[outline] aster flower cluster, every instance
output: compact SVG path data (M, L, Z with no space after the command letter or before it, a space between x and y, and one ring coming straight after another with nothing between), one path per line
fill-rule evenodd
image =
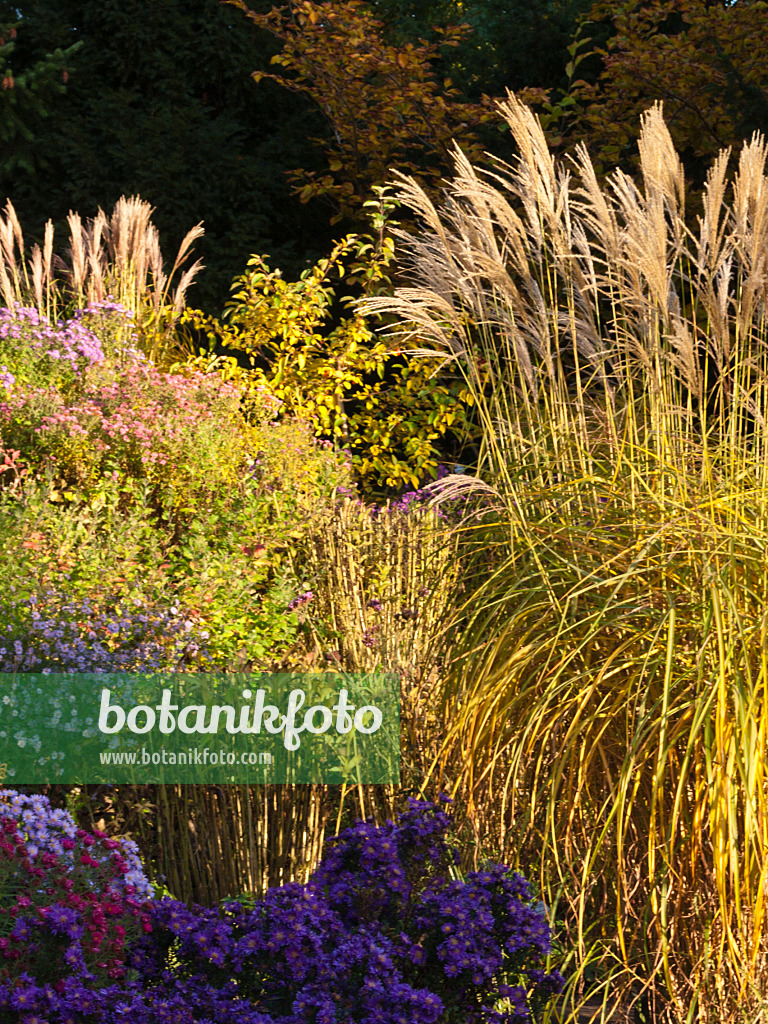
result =
M140 1024L184 1024L215 1021L220 1024L272 1024L272 1018L248 1005L239 994L234 980L215 989L200 977L178 978L164 968L153 978L131 968L131 961L141 963L142 956L130 952L137 934L150 932L151 889L138 860L135 845L125 840L110 840L104 832L79 830L68 812L52 809L47 798L0 790L0 1021L7 1024L100 1024L125 1019Z
M0 824L9 821L15 822L23 839L25 855L34 864L45 854L52 855L69 870L73 869L76 861L74 840L79 836L91 850L89 855L100 863L112 860L113 855L98 848L80 831L70 813L60 809L53 809L48 799L40 795L25 795L12 790L0 790ZM107 851L120 850L121 872L111 881L119 893L127 895L133 894L142 899L150 899L152 888L143 870L137 845L131 839L108 840L100 832L93 832L94 836L104 840L103 849Z
M0 309L0 433L6 446L17 448L35 471L51 465L60 480L89 490L101 476L116 469L128 479L148 480L155 488L169 486L171 492L194 490L198 480L208 489L235 479L241 468L241 389L214 373L195 371L177 375L160 371L129 342L137 336L127 313L116 303L104 302L81 309L70 321L51 324L33 308ZM115 337L129 331L130 341L120 347L120 359L106 358L99 332L104 336L107 351L111 351Z
M43 796L28 797L7 789L0 792L0 1019L32 1023L36 1020L76 1020L90 1002L92 993L106 986L118 986L126 977L126 953L139 934L151 930L148 897L151 891L134 849L100 831L89 833L80 829L65 811L54 811Z
M119 361L146 362L147 358L138 347L139 336L134 313L109 295L104 300L91 302L86 306L75 311L72 320L83 323L100 337L106 356Z
M155 907L152 932L132 962L148 976L155 976L167 959L165 951L171 948L180 973L196 978L196 991L245 999L266 1024L352 1024L357 1021L384 1024L430 1024L441 1020L442 1002L426 988L405 982L400 969L401 945L374 926L349 931L323 895L296 883L271 890L250 911L237 904L230 904L221 912L186 907L166 898Z
M362 640L363 646L369 649L373 649L377 643L377 637L378 627L374 625L364 630Z
M380 827L362 821L329 841L323 861L306 885L291 884L269 890L262 898L215 908L189 907L168 897L146 903L147 881L131 869L130 850L100 833L79 831L67 812L53 811L46 799L2 791L0 803L0 1020L31 1024L100 1024L128 1018L137 1024L517 1024L530 1020L530 1008L561 987L560 976L541 967L551 939L546 921L532 905L527 881L498 864L461 880L450 876L454 856L445 837L451 821L441 805L412 800L406 813Z
M369 513L373 519L378 519L382 514L387 513L391 516L400 515L407 515L415 510L426 508L428 502L434 498L434 492L426 485L415 490L406 491L400 496L384 505L373 504L369 506ZM461 516L461 508L465 502L465 495L452 500L450 504L454 516ZM450 474L445 466L439 466L437 478L442 479ZM438 518L446 521L449 517L445 508L437 509Z
M104 362L104 354L99 337L78 317L52 324L35 307L24 307L17 304L14 309L0 307L0 350L10 351L18 361L21 352L25 355L26 370L36 376L59 377L67 367L73 374L82 373L86 368ZM15 378L10 381L4 380L5 387L9 387L15 382Z
M103 370L100 382L84 385L84 392L74 401L51 385L23 390L16 388L0 407L0 425L6 433L25 441L28 448L34 440L41 452L57 452L64 438L85 438L102 461L105 456L133 472L139 464L146 469L166 466L181 458L202 425L217 419L234 421L238 415L239 393L234 386L219 379L198 374L190 377L164 373L149 363L134 360L118 370Z
M207 632L201 631L177 607L159 608L136 603L131 607L100 607L90 599L74 600L48 588L41 595L19 600L5 609L6 626L0 628L0 672L59 672L158 671L172 669L183 659L208 658Z
M234 902L219 910L186 907L167 898L154 905L152 933L138 943L132 963L146 977L159 977L167 969L169 949L177 966L171 977L195 977L196 991L244 999L272 1024L507 1024L529 1021L531 1006L559 989L563 979L541 967L551 947L548 922L534 907L528 882L500 865L468 875L464 881L449 877L456 859L445 838L451 821L442 806L413 800L405 814L381 827L362 821L329 841L321 864L306 885L292 884L270 890L249 908Z
M426 510L435 497L435 491L429 483L417 489L407 491L384 504L372 504L367 507L372 519L377 520L386 514L393 518L411 515L415 512ZM454 524L465 521L466 516L488 508L488 500L486 495L476 492L464 491L455 494L449 498L444 496L440 504L435 510L436 518L445 523ZM447 467L440 465L437 470L437 481L452 476ZM455 467L454 472L459 473L461 468Z
M287 611L292 611L308 603L313 599L314 595L312 591L307 591L298 595L291 600L287 606Z

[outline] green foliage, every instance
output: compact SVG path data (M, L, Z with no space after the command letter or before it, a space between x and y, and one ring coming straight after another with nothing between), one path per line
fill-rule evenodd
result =
M40 475L51 466L62 489L79 488L89 499L106 475L120 480L125 487L126 503L134 499L137 487L144 489L161 515L178 524L201 503L205 503L221 487L234 482L246 461L248 440L239 422L239 396L214 378L185 379L159 373L146 364L133 363L117 371L110 367L92 368L76 394L67 394L53 388L13 388L0 427L5 445L20 452L31 473Z
M83 42L77 41L63 49L59 47L25 64L18 52L17 40L19 29L24 27L21 21L0 24L0 71L2 75L2 91L0 95L0 141L4 147L0 164L0 173L8 175L34 171L36 135L44 119L50 116L50 102L59 94L64 93L73 56L81 47Z
M442 358L412 358L373 334L364 318L353 311L344 313L336 326L328 326L335 311L335 281L342 279L370 294L389 290L387 271L394 254L390 238L351 235L336 244L330 256L302 274L298 281L286 281L279 270L273 272L262 257L253 256L248 265L253 269L235 280L223 322L188 309L181 320L205 331L210 343L247 356L248 370L229 370L250 387L263 386L282 401L282 415L309 419L317 437L333 438L348 450L360 484L367 489L398 487L435 476L441 455L437 444L449 430L460 436L469 435L470 392L458 378L440 373ZM208 358L203 354L189 360L188 366L204 365ZM346 298L339 304L348 307L352 299Z
M563 70L567 46L575 31L579 20L589 12L593 0L532 0L528 2L511 2L507 0L464 0L459 4L449 0L368 0L367 4L399 42L433 39L432 26L446 26L459 20L472 30L442 60L439 71L450 77L467 98L479 98L482 93L501 95L507 87L515 91L528 87L557 88L565 86Z
M298 615L287 606L304 585L297 575L295 552L303 539L314 532L333 506L338 488L350 483L347 473L331 452L316 443L306 424L288 420L268 426L259 437L256 457L239 503L221 501L192 522L170 556L170 571L179 599L210 632L209 646L219 664L245 665L270 665L297 640Z
M122 489L115 480L103 480L94 500L86 501L82 494L63 503L49 473L45 479L27 481L22 491L13 497L7 490L0 493L0 557L4 579L15 586L16 592L25 596L49 586L60 586L74 597L90 595L102 588L130 595L154 594L161 599L172 598L166 571L165 549L168 538L158 527L155 515L149 506L138 501L126 509Z
M110 602L138 598L148 605L176 603L208 638L209 668L248 663L265 667L279 659L296 640L298 619L287 607L297 587L289 550L335 500L338 487L350 484L350 476L337 457L315 441L307 427L294 421L270 422L274 407L267 393L255 391L245 400L246 420L241 410L242 392L213 367L207 373L187 368L185 374L165 374L135 354L121 365L97 363L63 378L49 374L24 383L20 370L37 364L24 355L38 337L24 324L16 331L15 348L6 350L0 442L4 464L0 483L0 571L5 581L30 592L52 586L83 597L106 591ZM48 331L47 345L60 344L55 331Z
M27 482L19 494L0 493L0 573L20 597L53 587L69 594L118 605L139 599L147 605L178 606L201 633L206 633L211 660L199 664L200 669L276 665L298 639L298 617L287 607L299 588L291 552L333 504L337 487L350 482L346 473L300 424L287 423L270 427L258 452L258 468L235 484L221 484L205 503L199 500L180 530L159 519L145 489L132 481L104 477L88 492L72 486L64 496L51 479Z

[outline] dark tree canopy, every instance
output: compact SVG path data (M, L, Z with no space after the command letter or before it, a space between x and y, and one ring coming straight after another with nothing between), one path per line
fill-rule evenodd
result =
M68 74L67 67L82 44L74 41L65 48L55 47L53 51L23 60L23 46L19 49L17 10L5 8L5 12L12 19L0 25L0 169L7 174L22 171L33 172L35 164L36 139L45 118L49 117L51 100L64 92Z
M48 118L37 118L27 168L5 165L0 172L0 199L12 198L26 234L37 238L49 216L55 221L59 245L65 243L64 221L70 208L89 218L100 206L108 212L121 194L139 194L157 209L154 215L166 259L170 258L189 227L203 219L206 233L194 250L207 264L189 299L217 311L227 296L229 284L252 253L270 253L276 263L297 266L325 250L330 234L323 212L302 209L291 194L284 172L299 163L311 166L316 153L305 139L323 129L311 105L267 82L257 87L250 76L255 67L266 67L276 48L268 34L256 31L238 12L213 0L19 0L14 7L0 3L0 22L18 19L13 66L25 67L46 61L46 53L69 50L66 86L48 100Z
M469 99L478 99L482 93L502 96L507 88L517 91L526 87L556 88L566 84L565 68L568 58L567 48L581 18L589 12L593 0L425 0L369 0L368 6L389 25L394 34L404 39L428 37L432 26L467 23L473 31L454 52L448 55L448 73Z
M308 182L344 184L344 139L311 90L285 88L269 76L284 42L230 3L205 0L0 0L0 203L11 197L28 239L39 240L48 217L56 224L57 249L66 245L66 215L71 208L86 218L111 208L120 195L138 194L152 204L167 260L187 230L202 219L207 234L195 248L207 266L190 292L190 301L217 314L251 254L269 255L272 264L293 275L328 251L331 239L350 225L330 226L327 206L305 190L303 204L295 192L297 167ZM481 148L511 156L501 121L468 116L483 96L502 96L508 87L540 106L553 147L562 151L582 139L605 168L618 162L630 169L641 110L663 97L673 135L693 170L704 169L721 142L732 145L766 123L766 5L758 0L631 0L593 5L591 0L367 0L363 8L383 25L382 46L404 47L402 59L390 54L406 78L420 53L433 62L422 86L415 71L409 89L390 103L411 104L429 97L433 138L402 136L403 167L434 168L436 145L457 134L468 146L475 131ZM246 0L247 9L262 17L273 8L272 0ZM342 51L334 71L340 89L349 74ZM437 46L449 36L434 31L464 24L468 30L449 34L457 45ZM301 0L290 0L288 7L298 19ZM578 57L573 41L583 21ZM365 158L375 171L376 147ZM407 136L410 114L405 110L402 129ZM383 145L379 162L390 166ZM367 179L360 174L359 202Z

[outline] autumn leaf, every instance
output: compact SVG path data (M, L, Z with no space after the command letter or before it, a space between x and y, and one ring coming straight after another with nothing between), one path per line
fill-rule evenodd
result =
M259 73L256 82L268 78L311 99L329 120L330 136L318 142L324 152L330 174L296 169L288 175L302 202L321 196L334 207L332 222L359 215L374 186L390 181L392 167L415 175L425 188L435 190L451 165L450 155L454 139L460 137L463 150L474 163L482 163L485 155L474 132L479 126L499 119L489 100L473 104L456 101L448 78L441 93L434 72L443 47L456 45L469 31L468 25L447 27L440 43L396 46L385 41L382 23L372 16L361 0L336 0L332 3L301 0L263 14L250 11L243 0L225 0L245 12L254 23L272 33L284 47L271 61L285 69L285 74Z

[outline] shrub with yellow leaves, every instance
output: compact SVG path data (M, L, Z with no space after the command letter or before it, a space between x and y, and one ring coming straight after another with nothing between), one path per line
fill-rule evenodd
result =
M388 270L394 256L393 242L384 232L389 208L384 189L378 190L373 221L379 237L348 235L335 245L330 255L302 273L298 281L285 281L280 270L272 270L262 255L250 258L247 271L232 283L232 297L221 320L192 309L185 311L181 322L204 332L211 350L189 357L188 366L214 361L252 395L263 389L280 400L280 415L310 421L317 437L331 438L350 451L353 466L363 491L414 485L436 474L441 455L437 444L449 430L459 437L468 437L471 431L468 413L473 399L462 378L445 374L445 360L439 357L416 357L393 347L391 340L372 331L367 320L355 310L352 296L338 299L344 313L335 328L330 326L337 299L333 281L343 279L368 295L392 291ZM224 351L238 355L212 355Z

